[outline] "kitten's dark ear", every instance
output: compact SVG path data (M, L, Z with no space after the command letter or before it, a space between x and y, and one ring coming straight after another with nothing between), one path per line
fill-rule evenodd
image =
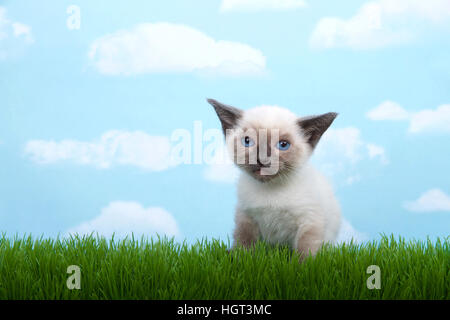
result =
M301 128L308 142L313 149L315 148L320 139L323 134L329 127L337 116L339 114L332 112L317 116L313 116L301 118L297 121L298 124Z
M231 129L235 126L237 122L242 116L243 111L234 107L223 104L213 99L207 99L208 103L210 103L214 108L221 122L223 131L225 135L227 129Z

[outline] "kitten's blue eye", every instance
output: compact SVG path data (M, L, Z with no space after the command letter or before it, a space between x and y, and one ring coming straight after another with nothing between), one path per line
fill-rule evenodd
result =
M285 140L282 140L277 143L277 148L280 150L284 151L289 149L290 145L290 143L289 142Z
M254 142L250 137L246 136L241 139L242 144L246 147L249 147L254 145Z

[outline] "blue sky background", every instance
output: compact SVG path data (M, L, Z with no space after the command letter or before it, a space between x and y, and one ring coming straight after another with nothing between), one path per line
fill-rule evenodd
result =
M191 241L202 237L226 239L232 233L236 186L231 181L219 181L204 177L209 165L181 165L157 171L134 165L115 164L106 169L57 158L47 163L38 162L26 149L30 141L60 142L65 139L87 142L97 141L107 131L142 132L150 136L170 136L177 127L192 130L194 120L201 120L204 128L219 128L219 120L204 98L210 97L244 109L263 104L283 106L301 115L333 111L339 112L339 117L312 161L330 177L342 206L343 216L363 239L377 238L380 233L392 233L410 238L448 236L450 223L450 117L448 109L437 107L450 104L450 6L439 0L429 1L429 10L440 15L425 15L415 0L400 2L398 13L392 14L381 1L373 1L382 12L375 31L360 24L338 25L327 35L336 40L330 45L316 45L325 38L318 36L315 46L311 39L323 18L334 17L344 23L361 13L368 1L310 1L304 6L280 8L273 7L221 9L222 1L198 1L130 2L108 1L0 1L4 14L0 21L0 229L9 235L26 233L55 236L94 220L113 202L137 203L144 208L162 207L176 222L179 237ZM149 70L134 74L104 74L88 55L94 41L122 30L132 31L137 24L159 22L189 26L216 40L225 40L247 45L264 55L263 73L226 75L219 72L206 75L193 71L171 70L154 72ZM403 118L386 111L378 117L369 114L389 100L409 114ZM80 29L68 29L67 24L69 4L80 7ZM429 121L417 130L411 129L412 122L424 120L423 110L433 111ZM389 33L406 30L414 36L391 40ZM358 134L354 145L346 144L345 134L356 130ZM351 41L346 35L352 27L362 32ZM381 152L370 155L366 149L367 144L376 145ZM110 224L108 228L130 231L127 224ZM21 30L12 28L15 21L29 28ZM132 53L114 59L134 59ZM149 224L149 232L164 230ZM351 155L342 153L346 146L351 149ZM119 212L127 222L128 211ZM341 36L332 33L339 29Z

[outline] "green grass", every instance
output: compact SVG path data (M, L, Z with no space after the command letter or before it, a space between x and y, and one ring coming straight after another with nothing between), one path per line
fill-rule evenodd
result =
M450 261L449 238L432 242L408 241L385 237L379 242L324 247L315 258L309 258L299 265L297 255L286 248L274 248L260 242L252 252L241 249L228 253L227 244L217 241L200 241L194 245L178 244L169 240L126 240L120 241L94 237L63 239L34 239L30 236L11 239L3 235L0 239L0 299L450 299L449 274ZM81 269L81 290L69 290L66 285L68 265L78 265ZM381 289L369 290L365 284L369 276L366 272L368 265L378 265L381 270Z

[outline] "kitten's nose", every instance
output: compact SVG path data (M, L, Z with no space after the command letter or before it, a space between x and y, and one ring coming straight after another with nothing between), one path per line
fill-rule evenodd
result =
M269 160L263 161L260 160L260 158L257 159L257 164L261 167L270 167L270 163L271 164Z
M265 143L258 145L257 154L257 164L261 167L270 167L271 163L271 155L270 140L267 144Z

